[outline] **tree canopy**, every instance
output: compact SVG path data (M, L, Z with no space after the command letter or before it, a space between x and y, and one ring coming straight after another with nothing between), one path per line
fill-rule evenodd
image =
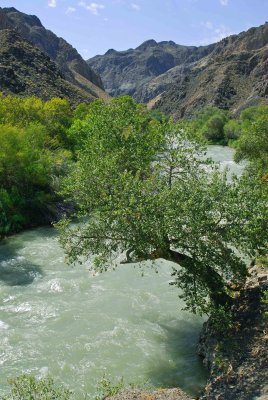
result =
M86 112L84 108L68 133L73 140L80 143L76 161L69 176L64 179L61 193L67 200L75 203L77 208L74 216L77 224L70 224L70 218L63 219L59 225L61 232L61 241L68 255L70 262L81 261L86 257L93 257L92 268L104 271L119 254L125 253L125 262L137 262L162 258L174 262L173 283L182 289L187 307L196 312L208 312L212 306L227 305L231 289L243 280L247 273L247 261L244 256L254 257L257 252L264 252L268 236L267 217L267 189L257 181L245 177L229 179L226 173L221 173L212 161L206 159L204 149L192 139L185 127L162 118L155 119L141 106L135 104L130 97L114 99L108 106L98 102L89 105Z

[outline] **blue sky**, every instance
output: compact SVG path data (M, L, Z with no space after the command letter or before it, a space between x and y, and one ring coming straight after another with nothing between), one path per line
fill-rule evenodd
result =
M109 49L123 50L136 47L146 40L153 39L157 41L172 40L179 44L190 45L202 45L217 41L228 35L246 30L253 26L262 25L268 18L268 0L0 0L0 7L14 7L23 12L37 15L45 27L64 38L76 48L85 59L89 58L97 54L103 54Z

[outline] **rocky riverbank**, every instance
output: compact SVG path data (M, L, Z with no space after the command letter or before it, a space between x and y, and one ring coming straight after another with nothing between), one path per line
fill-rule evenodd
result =
M122 392L115 396L110 397L106 397L105 400L193 400L179 388L175 388L173 389L162 389L154 391L147 391L138 389L126 390L122 391Z
M232 307L233 326L229 334L216 333L209 321L205 323L201 336L198 351L199 355L204 358L204 362L210 371L210 376L204 393L199 400L268 400L268 320L265 314L268 305L263 302L264 291L268 289L268 271L261 267L254 266L250 271L251 275L244 288L240 293L238 297L234 299Z

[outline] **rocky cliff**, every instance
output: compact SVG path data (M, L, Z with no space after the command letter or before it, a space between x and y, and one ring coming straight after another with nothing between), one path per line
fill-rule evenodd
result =
M86 91L72 84L65 79L62 73L54 62L45 54L29 42L23 39L16 31L10 29L0 30L0 90L6 94L10 93L27 96L35 95L45 100L55 97L62 97L67 98L73 105L82 101L91 101L96 98Z
M63 39L58 37L52 32L44 28L39 19L33 15L28 15L21 12L12 7L13 8L0 8L0 31L7 28L15 30L18 32L22 39L26 40L38 48L44 53L53 61L55 62L63 77L73 85L85 91L90 98L106 98L108 97L104 91L101 79L89 66L72 46Z
M238 35L234 35L224 39L216 45L211 53L197 62L191 65L188 70L174 81L173 85L160 96L155 103L158 108L164 112L172 115L176 118L187 117L191 116L202 107L208 105L213 105L223 109L228 109L233 112L237 112L246 107L264 102L268 103L268 23L257 28L253 28Z
M204 358L204 362L210 371L210 376L204 393L199 400L233 400L268 400L268 394L268 318L264 315L267 310L267 302L264 301L264 291L268 289L268 272L267 268L260 266L253 266L250 270L250 276L245 286L234 300L231 309L233 326L230 331L226 329L224 334L216 331L210 320L204 324L204 326L199 345L199 354Z

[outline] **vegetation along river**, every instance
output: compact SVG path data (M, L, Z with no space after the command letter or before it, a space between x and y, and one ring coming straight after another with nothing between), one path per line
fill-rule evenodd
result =
M119 266L117 270L94 276L89 272L87 265L71 267L64 264L64 254L58 243L56 231L51 228L38 228L10 238L0 246L0 395L4 394L8 390L7 379L27 372L40 376L49 372L59 381L67 385L77 393L94 393L96 384L105 374L114 378L123 376L126 382L146 382L155 387L178 386L195 395L205 382L206 373L195 352L199 333L203 322L200 318L181 310L183 305L178 297L178 289L169 285L171 265L166 262L157 262L158 275L150 268L144 269L144 276L141 278L141 269L130 265ZM243 167L237 165L232 161L234 152L230 148L218 146L210 146L208 153L224 166L228 165L234 173L240 173Z

